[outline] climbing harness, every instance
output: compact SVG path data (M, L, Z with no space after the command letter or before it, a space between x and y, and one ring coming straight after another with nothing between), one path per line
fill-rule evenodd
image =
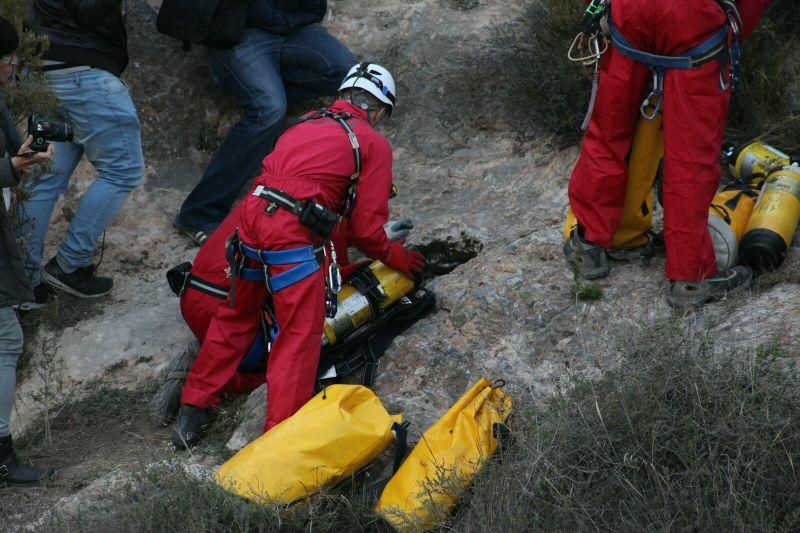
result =
M667 70L676 69L690 69L697 68L715 59L720 59L720 88L724 91L730 88L736 90L740 77L741 18L733 0L720 0L720 6L725 10L728 21L720 30L698 45L677 56L667 56L648 53L634 47L621 33L609 16L608 21L612 44L625 56L648 67L652 74L652 82L650 91L641 104L640 111L643 117L648 120L653 120L662 107L663 99L664 78ZM730 69L727 81L724 72L729 65Z
M722 91L729 89L735 92L740 82L741 36L742 20L734 0L718 0L728 19L726 24L707 40L678 56L663 56L642 51L634 47L619 31L613 23L610 14L611 0L592 0L584 14L581 33L576 36L568 52L569 60L583 65L592 81L592 90L588 110L581 127L583 131L587 130L594 107L599 84L600 57L608 49L608 39L625 56L648 67L652 74L651 90L640 106L641 115L648 120L653 120L662 107L663 100L664 78L667 70L696 68L715 59L720 59L720 87ZM730 67L726 78L725 70Z
M729 27L726 25L708 39L678 56L665 56L648 53L635 48L619 31L610 19L609 22L612 42L619 52L633 60L643 64L649 68L652 74L652 83L650 92L643 101L640 107L640 111L643 117L648 120L653 120L662 107L665 71L672 69L692 69L718 58L728 50L728 41Z

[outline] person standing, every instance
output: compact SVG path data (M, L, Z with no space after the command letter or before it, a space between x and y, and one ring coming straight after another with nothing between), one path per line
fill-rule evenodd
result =
M92 257L100 237L110 225L132 190L142 182L144 166L139 119L125 83L120 77L128 63L127 38L121 0L33 0L27 12L26 23L35 33L49 37L49 47L43 55L46 81L57 97L56 115L72 125L74 133L73 141L57 143L51 172L44 175L28 186L30 198L20 205L18 214L23 234L28 242L27 270L34 285L44 281L61 290L78 297L98 297L112 291L113 279L96 275ZM83 155L95 166L98 176L82 197L56 255L41 269L46 234L56 201L67 189L70 177Z
M667 255L666 275L670 282L668 301L673 307L697 306L721 296L731 290L748 285L753 275L747 267L740 266L718 273L714 250L707 230L708 208L720 182L719 155L729 106L732 56L730 44L749 36L770 0L742 0L726 9L716 0L675 0L670 2L646 0L613 0L610 17L612 44L602 58L600 80L595 108L569 186L570 205L578 221L578 226L564 246L566 258L586 280L609 275L606 253L622 214L627 182L626 157L630 149L637 115L653 110L639 110L648 92L648 83L655 82L650 95L659 99L663 116L664 161L663 178L664 235ZM677 57L689 61L689 66L671 66Z
M254 0L251 4L243 40L231 49L207 48L209 65L213 79L231 93L243 110L243 116L232 128L210 161L200 181L186 198L173 222L174 226L201 245L225 217L242 189L256 173L260 162L271 150L283 127L287 104L335 94L344 73L357 61L351 52L319 24L327 10L327 0Z
M15 397L17 364L23 348L23 333L14 307L33 300L34 296L23 267L22 254L16 242L11 218L8 211L8 188L16 185L33 166L51 158L53 154L52 146L45 152L29 155L31 137L22 144L2 94L0 92L0 188L3 193L0 197L0 486L34 484L53 476L56 472L51 468L36 468L21 463L16 457L10 432L10 417ZM18 35L12 23L0 16L0 87L12 83L17 60L14 53L18 45Z

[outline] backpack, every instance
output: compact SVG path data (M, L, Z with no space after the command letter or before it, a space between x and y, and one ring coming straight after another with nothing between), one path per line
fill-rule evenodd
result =
M159 10L156 25L159 32L183 41L183 50L189 50L190 43L219 48L230 48L238 44L243 38L251 0L164 0Z

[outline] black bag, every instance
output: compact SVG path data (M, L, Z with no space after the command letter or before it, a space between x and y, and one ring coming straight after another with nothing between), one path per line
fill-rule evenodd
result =
M164 0L157 16L157 31L183 41L185 50L189 50L189 43L199 44L219 48L230 48L238 44L243 38L251 0Z

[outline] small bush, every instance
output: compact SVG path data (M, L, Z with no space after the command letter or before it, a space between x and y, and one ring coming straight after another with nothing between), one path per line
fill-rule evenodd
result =
M768 347L753 354L715 354L714 339L703 335L687 335L676 326L663 325L634 341L624 362L597 381L573 379L572 389L515 417L516 450L491 466L479 480L456 522L456 529L468 531L595 530L609 531L686 530L702 531L793 530L800 528L800 478L800 395L795 376L782 367L785 352Z
M590 301L599 300L603 295L602 287L596 283L577 283L573 289L574 294L577 300L582 301Z

